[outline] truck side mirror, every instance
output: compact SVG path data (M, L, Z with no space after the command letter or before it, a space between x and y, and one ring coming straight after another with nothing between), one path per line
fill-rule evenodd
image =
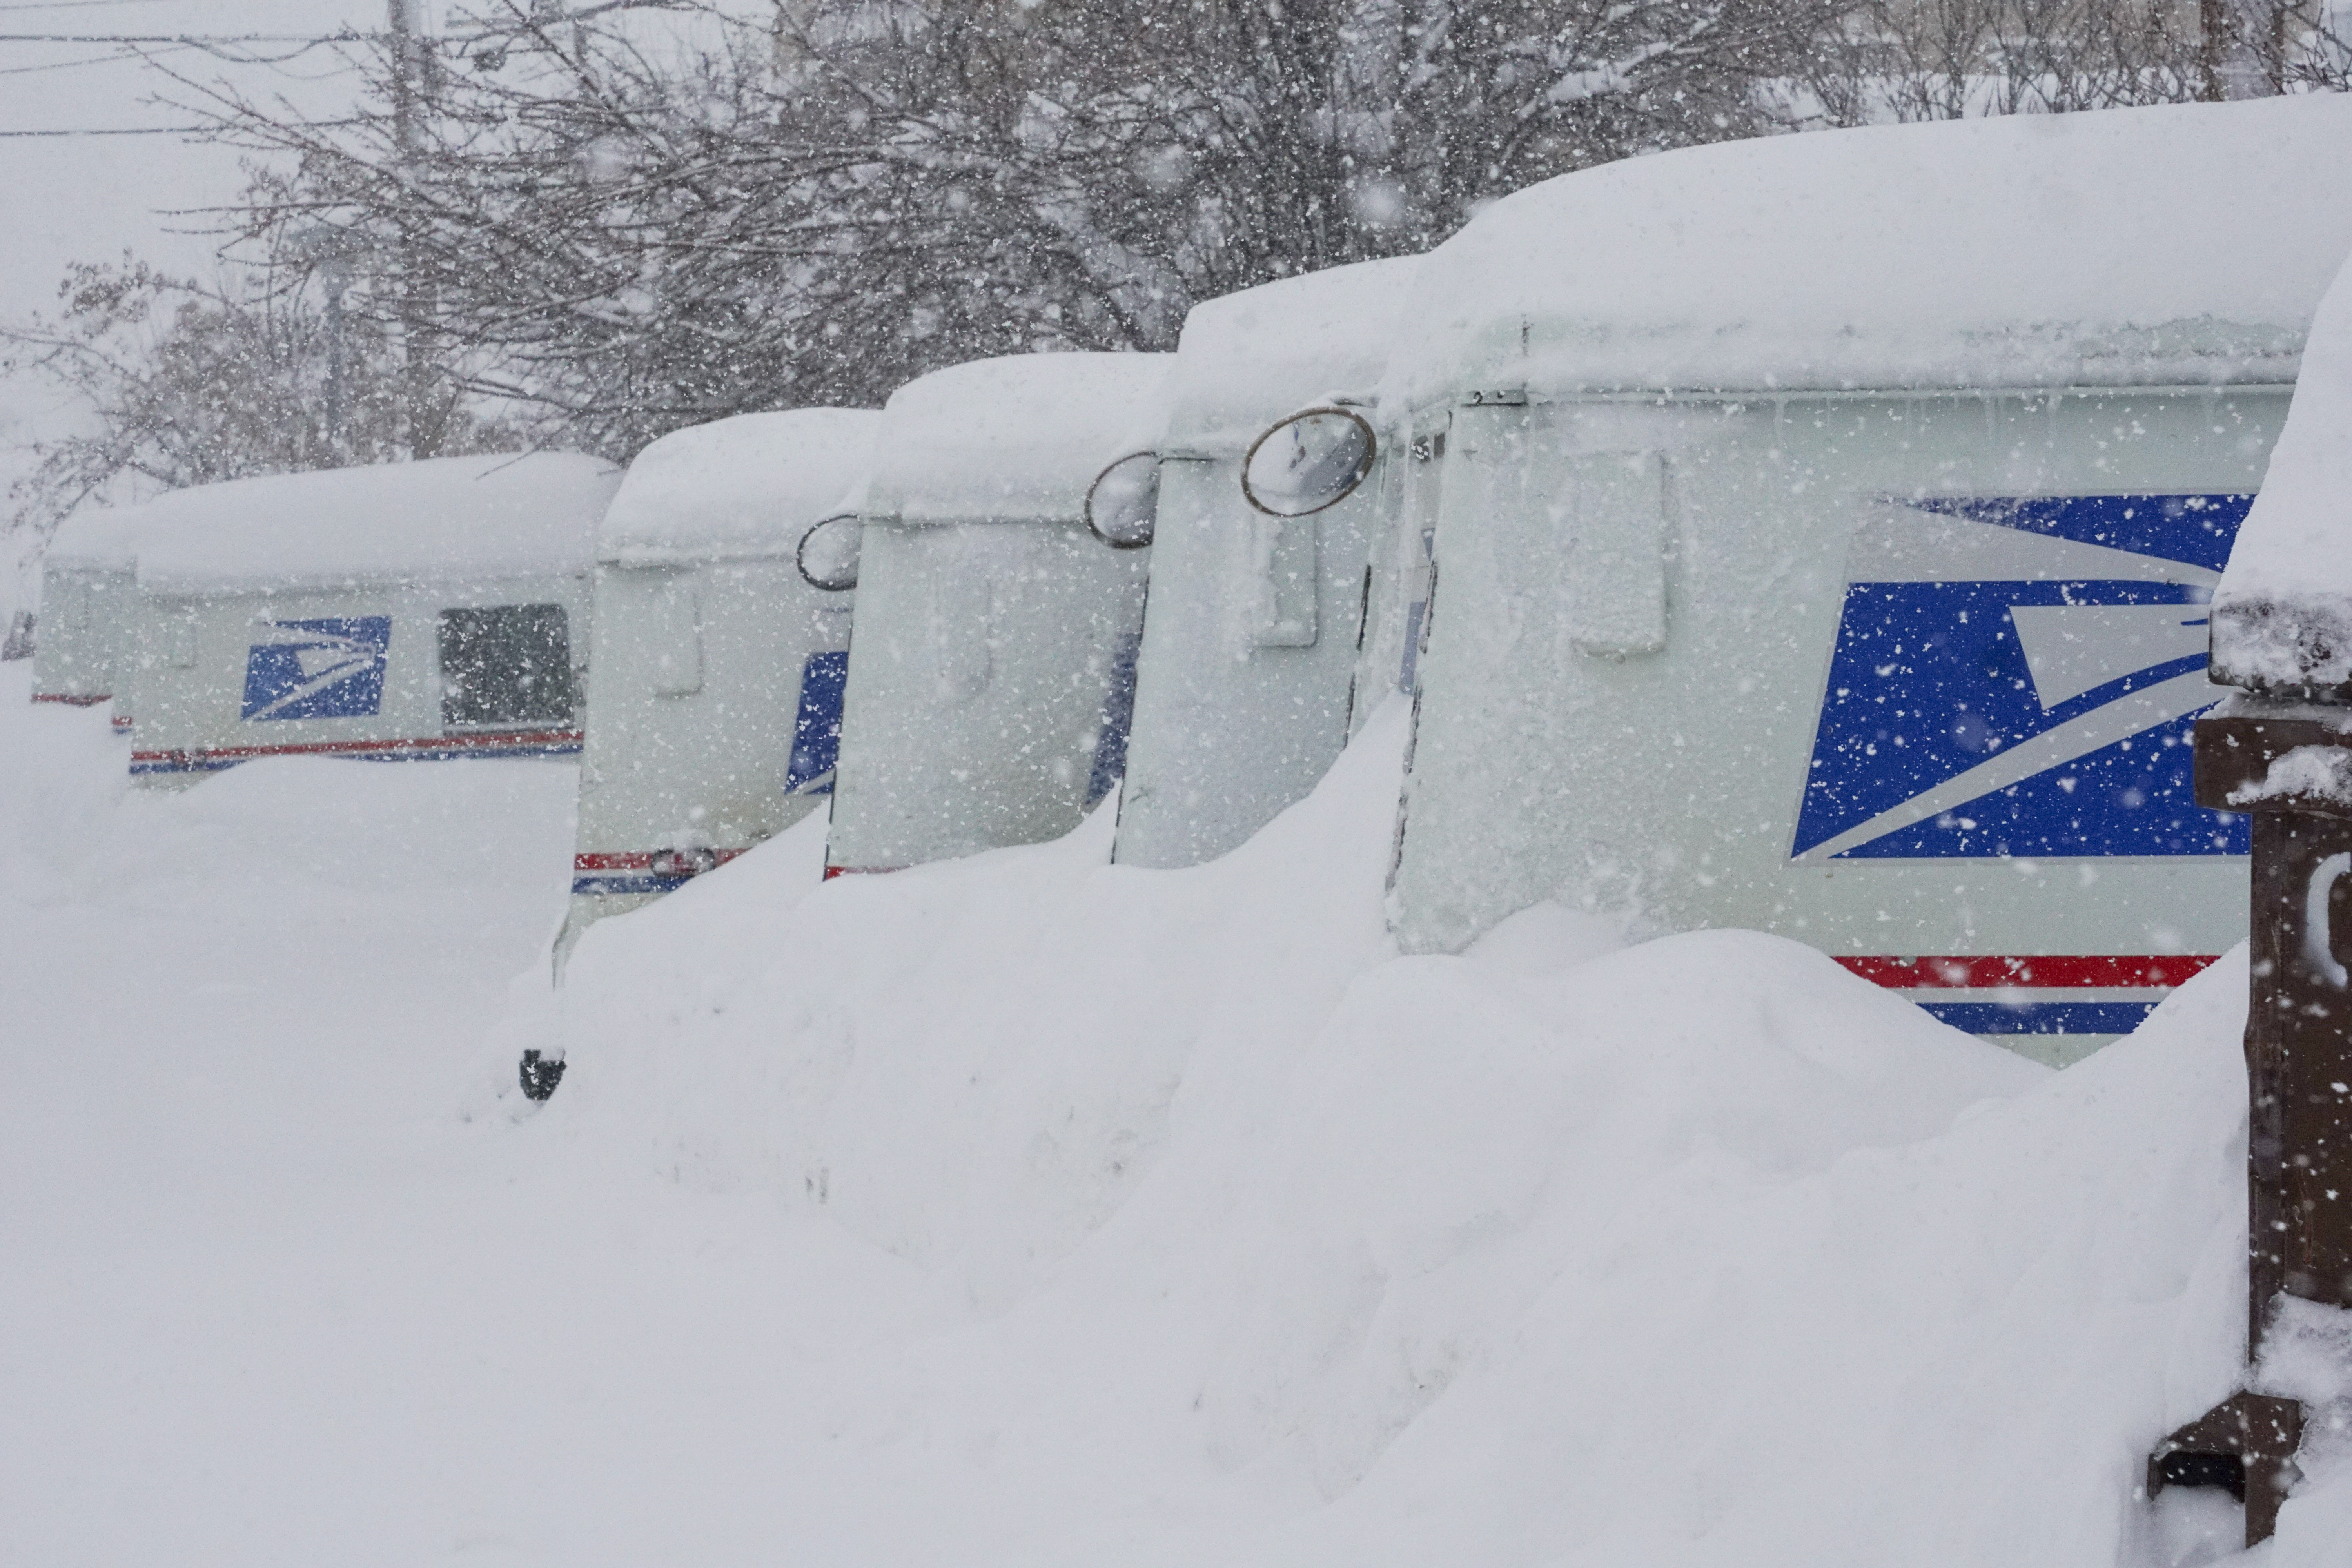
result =
M843 514L819 521L804 533L796 551L796 563L801 574L812 586L825 592L844 592L857 586L863 523L856 515Z
M1377 440L1370 423L1351 409L1324 405L1292 415L1259 435L1244 458L1241 479L1245 498L1257 510L1280 518L1302 517L1333 506L1354 491L1370 473L1377 453Z
M1148 547L1154 539L1160 469L1159 455L1149 451L1133 453L1111 463L1096 478L1086 497L1085 518L1091 531L1113 549L1129 550Z

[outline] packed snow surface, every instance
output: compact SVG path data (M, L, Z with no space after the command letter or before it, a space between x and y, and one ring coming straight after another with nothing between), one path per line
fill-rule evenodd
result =
M599 557L629 566L791 554L809 527L834 515L869 470L879 415L874 411L814 408L739 416L682 429L653 442L635 458L602 522Z
M2242 526L2212 605L2211 670L2216 679L2252 688L2334 687L2352 683L2352 265L2347 265L2323 300L2312 327L2288 418L2272 454L2260 494Z
M1014 355L967 363L910 381L892 395L884 411L865 512L869 521L910 523L1081 521L1087 492L1104 468L1122 455L1153 448L1164 426L1170 354L1071 353Z
M1375 394L1400 323L1397 319L1421 258L1408 258L1334 268L1246 289L1197 305L1186 317L1169 387L1170 414L1163 455L1223 456L1238 453L1275 421L1307 405L1341 397L1369 402Z
M357 581L468 580L584 571L593 559L596 528L622 477L618 468L582 454L543 452L457 458L242 479L174 491L142 505L138 567L142 588L170 593L331 588Z
M48 1564L1150 1563L1881 1565L1929 1551L1938 1568L2152 1567L2213 1509L2153 1515L2129 1495L2147 1447L2231 1387L2242 1330L2242 961L2226 961L2090 1063L2055 1076L1940 1026L1789 942L1717 931L1633 945L1556 906L1527 910L1460 957L1398 958L1380 908L1404 715L1383 710L1318 792L1223 860L1178 873L1107 867L1108 812L1060 842L822 885L816 819L583 941L559 1001L540 962L564 900L571 770L554 763L255 763L173 797L127 795L102 715L29 708L14 670L0 673L0 1561ZM2322 1437L2263 1568L2335 1568L2352 1523L2341 1436ZM571 1074L541 1110L513 1093L514 1051L564 1039Z
M1734 142L1609 163L1539 184L1498 201L1429 256L1416 279L1390 393L1415 403L1482 390L1778 390L2291 382L2312 311L2352 243L2352 96L2318 94L2271 100L1939 122Z

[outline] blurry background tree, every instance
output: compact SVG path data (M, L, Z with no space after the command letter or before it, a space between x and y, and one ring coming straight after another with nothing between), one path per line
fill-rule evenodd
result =
M1295 272L1428 248L1493 197L1563 171L1677 146L1807 128L2343 88L2347 51L2322 0L482 0L427 38L405 0L390 0L392 26L351 47L370 89L355 117L315 124L187 79L182 97L226 139L267 155L242 205L221 216L249 284L205 293L123 268L77 273L63 321L13 340L90 398L107 435L49 453L33 509L48 513L110 464L167 482L532 439L625 458L667 429L740 411L823 403L876 405L911 375L983 354L1062 349L1170 349L1192 302ZM342 342L341 413L328 413L328 341Z
M1759 87L1798 70L1846 0L788 0L748 21L701 0L666 6L656 27L626 5L580 21L542 5L501 5L440 41L440 66L406 90L381 60L379 100L362 126L319 129L284 121L261 106L209 100L226 133L284 155L289 174L257 185L244 217L252 238L326 223L422 270L436 338L478 357L467 390L536 410L554 436L622 457L664 429L749 408L822 402L876 403L914 374L983 354L1056 348L1168 349L1194 300L1306 269L1428 247L1490 198L1555 173L1641 152L1772 130L1788 120ZM399 90L425 104L406 142L393 126ZM398 300L376 293L360 307L396 321Z
M2059 112L2172 102L2251 98L2300 90L2344 90L2348 80L2344 14L2332 0L1861 0L1842 35L1824 42L1802 84L1815 93L1825 121L1841 125L2029 112Z
M375 323L346 315L339 299L284 284L270 269L236 272L229 282L207 286L163 275L128 258L117 265L77 265L61 285L57 314L0 331L0 368L37 373L89 405L90 431L42 445L37 464L9 496L17 522L45 531L91 497L113 499L251 475L384 460L404 454L405 403L396 348ZM433 415L448 425L459 450L511 444L515 435L461 408L461 393L452 383Z

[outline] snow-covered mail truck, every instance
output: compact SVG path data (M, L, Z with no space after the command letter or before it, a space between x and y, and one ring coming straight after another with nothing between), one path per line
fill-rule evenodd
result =
M304 754L384 761L576 754L580 748L579 687L587 651L588 581L596 527L621 476L612 465L583 455L536 453L448 458L238 480L174 492L152 502L138 560L140 642L131 683L137 722L131 772L145 784L183 784L254 758Z
M1197 305L1188 315L1171 376L1169 425L1160 441L1150 584L1114 859L1162 868L1197 864L1234 847L1314 786L1347 741L1352 707L1368 708L1394 683L1391 668L1357 690L1359 650L1376 605L1392 597L1398 574L1374 571L1375 546L1394 532L1402 459L1374 425L1373 398L1415 260L1361 263L1282 280Z
M1076 353L1025 354L971 363L926 375L899 388L883 411L864 517L856 634L851 648L825 873L887 870L1067 833L1118 781L1122 771L1150 549L1118 547L1088 528L1086 503L1097 478L1118 459L1150 449L1165 413L1160 399L1170 355Z
M1456 951L1513 910L1549 898L1615 913L1648 929L1750 926L1802 939L1958 1026L2062 1063L2118 1033L2245 931L2245 819L2200 809L2190 794L2190 722L2218 694L2205 680L2206 605L2283 422L2307 322L2352 239L2352 99L2325 97L1884 128L1731 143L1619 163L1539 184L1494 205L1424 261L1384 393L1394 416L1446 443L1432 480L1436 571L1393 879L1393 929L1409 951Z
M808 409L740 416L678 431L652 443L633 461L600 531L571 910L556 947L559 962L594 919L639 906L789 826L823 803L832 787L861 531L856 510L879 417L874 411Z

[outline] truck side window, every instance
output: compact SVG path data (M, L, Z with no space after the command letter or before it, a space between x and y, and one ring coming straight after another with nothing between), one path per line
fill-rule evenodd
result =
M545 604L444 610L439 618L438 637L445 727L569 724L573 720L576 698L569 646L567 613L562 605Z

